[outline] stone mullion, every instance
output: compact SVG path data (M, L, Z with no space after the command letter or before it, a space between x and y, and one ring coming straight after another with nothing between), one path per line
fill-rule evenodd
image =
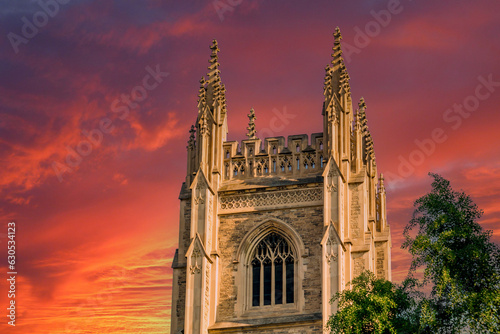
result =
M260 299L259 306L263 306L264 304L264 267L262 259L260 262L261 266L260 275L260 282L259 286L260 292Z
M247 159L249 166L249 172L248 176L251 177L255 177L256 175L256 163L255 158L249 158ZM251 168L250 166L251 164Z
M233 161L232 158L229 162L229 172L228 179L231 180L232 180L234 176L233 167L234 169L233 165Z
M282 264L282 277L283 275L282 282L282 304L286 304L286 267L286 263L285 259L283 259ZM294 285L295 287L295 283L294 281Z
M275 305L275 262L274 264L275 256L271 257L271 305Z

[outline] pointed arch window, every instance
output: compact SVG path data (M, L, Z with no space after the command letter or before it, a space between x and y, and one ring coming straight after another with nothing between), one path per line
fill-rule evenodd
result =
M292 248L286 239L278 233L272 232L258 243L251 258L251 304L253 307L294 303L295 265L295 254Z

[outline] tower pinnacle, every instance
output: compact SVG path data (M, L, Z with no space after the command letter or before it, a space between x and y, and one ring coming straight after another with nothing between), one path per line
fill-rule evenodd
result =
M255 128L255 122L256 118L254 109L253 108L250 110L250 114L247 115L249 119L249 125L247 128L248 131L247 136L250 139L254 139L255 137L256 132L257 132Z
M190 131L190 136L188 141L188 145L187 148L189 149L193 149L195 146L195 131L196 133L195 127L196 126L192 125Z
M210 56L207 76L208 78L206 82L207 84L207 101L209 106L213 106L216 101L221 105L224 105L225 101L223 101L224 97L220 74L218 59L218 53L220 50L217 42L214 38L210 47L211 51L211 56Z
M333 32L334 41L334 45L332 49L333 51L332 58L333 56L332 63L334 66L338 64L343 60L342 56L341 43L342 36L339 27L336 27L334 34Z

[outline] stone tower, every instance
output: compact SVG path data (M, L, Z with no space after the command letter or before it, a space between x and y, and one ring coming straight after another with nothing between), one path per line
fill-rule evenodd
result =
M326 67L323 108L323 132L311 134L310 141L305 134L260 139L256 136L255 113L252 109L249 114L248 139L238 142L225 140L228 131L225 89L220 77L217 42L213 40L208 76L200 81L197 121L192 127L187 147L187 174L180 193L179 247L173 261L173 273L171 333L321 333L329 316L336 311L336 305L328 303L334 293L345 288L347 283L367 268L378 276L391 280L390 233L386 218L386 196L382 176L378 177L372 138L368 129L365 102L361 98L357 111L353 110L349 81L340 46L341 34L337 27L334 37L332 64Z

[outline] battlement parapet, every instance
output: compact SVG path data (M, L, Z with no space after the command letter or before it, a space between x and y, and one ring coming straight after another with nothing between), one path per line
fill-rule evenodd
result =
M240 179L245 179L258 177L284 175L300 177L322 172L324 167L324 154L323 133L312 133L310 144L306 134L294 135L289 135L286 142L284 136L265 138L263 144L260 138L242 140L241 143L237 141L227 141L223 143L224 165L223 180Z

